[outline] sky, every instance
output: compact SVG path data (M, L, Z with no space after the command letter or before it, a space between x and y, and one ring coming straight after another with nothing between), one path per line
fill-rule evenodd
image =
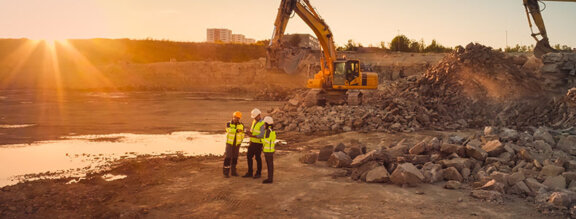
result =
M60 39L75 38L121 38L142 39L146 38L199 42L206 41L206 28L225 28L257 40L270 39L273 30L273 26L280 0L96 0L0 0L0 38ZM310 0L312 4L331 28L337 45L342 45L351 39L366 46L373 45L378 46L382 41L389 43L396 34L403 34L412 39L429 43L433 39L446 46L466 45L472 41L497 48L517 45L528 45L536 43L531 36L522 0L383 0ZM558 44L576 47L576 2L562 2L546 1L546 8L543 13L551 44ZM286 33L313 33L298 16L294 15L287 27Z

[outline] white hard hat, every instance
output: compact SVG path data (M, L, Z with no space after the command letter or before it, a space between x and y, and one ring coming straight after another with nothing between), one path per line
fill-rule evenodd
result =
M264 117L263 121L268 124L270 124L270 125L274 123L273 120L273 118L269 116L265 116L267 117Z
M259 109L255 108L251 111L251 118L253 118L253 119L257 117L257 116L261 114L261 111Z

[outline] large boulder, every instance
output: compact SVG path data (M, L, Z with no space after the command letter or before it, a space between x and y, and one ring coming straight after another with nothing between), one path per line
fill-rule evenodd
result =
M470 159L466 158L452 158L454 159L446 160L441 160L439 163L445 167L454 167L460 171L465 168L473 169L472 168L473 163Z
M509 194L525 195L533 196L533 193L527 185L522 181L521 181L513 185L508 190Z
M488 141L482 148L483 150L487 152L489 156L496 157L501 153L505 151L504 145L498 140Z
M337 168L348 167L349 167L352 162L352 160L348 155L341 151L339 151L332 153L332 154L327 162L329 166Z
M571 155L576 155L576 135L571 135L567 136L563 136L559 141L557 145L557 148Z
M442 144L441 148L440 149L441 152L446 154L450 154L457 153L462 149L462 146L454 144Z
M419 143L413 146L413 147L409 149L409 153L413 155L418 155L424 153L426 149L426 143L423 141Z
M548 129L544 127L539 127L534 133L533 138L534 136L534 140L542 140L549 144L550 145L555 145L555 141L553 137L550 133Z
M525 176L523 172L516 172L511 174L507 177L507 179L508 185L512 186L518 183L518 182L522 182L525 178Z
M510 141L517 141L519 138L519 133L515 130L506 128L502 128L499 134L500 139L505 142Z
M358 167L363 164L369 161L374 160L376 151L376 149L365 154L360 155L354 158L351 164L352 167Z
M391 159L395 159L397 157L404 156L402 155L407 154L409 150L409 146L405 143L405 139L402 139L402 140L392 147L387 149L388 154L389 154Z
M390 179L390 175L387 170L384 166L379 166L369 171L368 172L366 176L366 182L373 183L385 183L389 181Z
M566 181L564 177L560 175L558 176L550 177L546 178L546 179L542 184L546 186L551 189L556 190L562 190L566 188Z
M533 178L528 178L523 181L526 183L526 184L530 189L532 191L535 193L538 193L543 190L544 191L548 189L548 187L547 186L540 183L535 179Z
M540 172L540 174L538 175L545 177L553 176L557 176L564 172L565 169L562 167L550 164L551 165L545 165Z
M359 147L351 147L346 149L345 148L345 152L349 155L351 159L354 159L358 156L362 154L363 154L361 148Z
M345 152L346 147L345 144L341 143L340 143L335 147L334 152L338 152L340 151Z
M436 164L429 162L422 167L421 171L424 177L424 182L429 183L434 183L442 181L444 179L442 166L440 164Z
M304 155L300 157L299 161L305 164L314 164L316 161L318 157L318 153L316 152L308 152L304 154Z
M438 138L434 137L427 142L426 147L426 151L436 151L440 150L442 143Z
M369 171L379 166L381 166L378 162L374 161L370 161L366 163L365 163L359 167L353 170L350 177L354 180L365 180L368 172Z
M564 192L555 192L550 195L548 199L548 202L556 206L561 207L571 207L572 203L576 200L576 193L572 192L562 191Z
M485 150L481 149L483 148L477 147L469 144L465 146L467 156L468 156L475 159L480 161L484 161L488 155L488 154Z
M461 182L463 181L463 177L458 170L454 167L450 167L445 169L442 171L445 180L455 180Z
M390 180L394 183L400 185L405 185L414 186L420 183L424 180L424 176L422 174L413 164L409 163L402 163L404 164L399 164L390 177Z
M537 150L542 152L545 153L552 153L552 146L543 140L537 140L533 142L530 145Z
M493 179L494 180L491 180L482 186L481 189L486 190L488 190L497 191L501 193L505 193L505 189L504 191L505 186L504 184L497 181Z
M327 161L330 157L333 152L335 146L329 145L322 148L321 149L318 156L318 161Z

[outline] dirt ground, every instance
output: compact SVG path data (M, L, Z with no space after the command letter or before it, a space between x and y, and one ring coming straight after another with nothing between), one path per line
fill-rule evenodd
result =
M107 173L128 176L123 179L107 182L100 177L105 173L94 174L78 183L66 184L70 179L30 182L5 187L0 190L0 218L72 218L85 217L108 218L161 218L191 217L210 218L218 217L229 218L245 217L256 218L377 218L543 218L532 204L516 197L508 196L503 204L480 201L471 197L468 189L448 190L443 188L442 183L434 185L422 184L417 187L402 187L390 184L371 184L355 182L348 177L337 177L339 169L328 167L324 161L309 165L298 162L302 149L317 149L323 144L338 141L346 142L352 139L362 139L369 143L377 141L393 141L403 138L418 139L428 134L441 135L450 133L430 132L419 132L401 135L352 132L316 138L288 133L284 134L290 144L281 147L275 155L275 182L269 185L262 184L260 179L233 177L226 179L221 175L222 157L194 157L140 158L123 161ZM240 155L239 174L246 172L246 158ZM262 175L266 175L266 164Z

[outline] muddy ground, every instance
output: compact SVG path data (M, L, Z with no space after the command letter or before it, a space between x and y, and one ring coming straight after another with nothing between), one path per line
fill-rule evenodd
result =
M279 148L275 161L276 171L274 184L264 186L259 179L248 179L239 177L225 178L221 174L222 157L186 157L180 156L148 158L144 157L120 162L112 170L92 175L78 183L66 184L70 179L28 182L2 188L0 192L0 218L76 218L80 217L115 218L202 217L244 217L267 218L271 217L326 218L342 217L347 218L463 218L475 217L482 218L540 218L544 216L530 203L517 197L509 196L503 204L480 201L471 197L468 189L448 190L442 187L443 183L433 185L423 184L416 187L402 187L390 184L371 184L355 182L348 177L338 177L338 169L328 167L324 161L309 165L298 162L302 149L317 149L327 143L348 142L353 138L369 145L379 141L397 141L403 138L417 140L427 135L446 136L449 132L425 131L405 134L363 133L352 132L316 138L289 133L282 134L290 143ZM123 179L107 182L100 177L106 173L128 176ZM242 155L239 160L239 171L242 175L246 170L246 159Z

